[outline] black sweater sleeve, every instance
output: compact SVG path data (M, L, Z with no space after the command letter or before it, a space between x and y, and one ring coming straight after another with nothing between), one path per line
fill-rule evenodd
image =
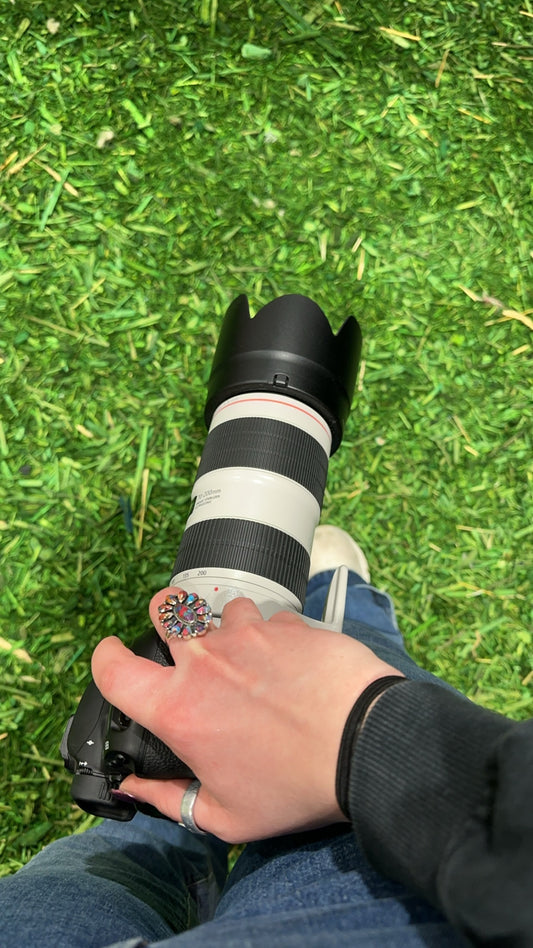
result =
M349 776L349 810L357 837L370 862L388 876L407 885L441 909L452 924L476 945L524 948L533 946L533 720L519 724L479 707L437 684L413 681L389 688L370 711L356 744Z

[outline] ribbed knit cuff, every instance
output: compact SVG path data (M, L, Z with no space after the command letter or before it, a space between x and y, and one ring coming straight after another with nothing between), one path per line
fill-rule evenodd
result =
M464 829L465 822L483 801L487 783L487 762L495 742L516 723L475 705L462 696L436 684L408 680L402 687L388 689L370 712L355 746L349 781L349 814L361 845L371 863L389 877L399 880L436 902L436 877L444 851Z
M375 680L366 687L356 701L348 717L343 731L337 764L336 781L336 794L339 807L349 820L348 801L349 777L352 759L356 742L367 712L373 702L387 689L396 684L407 680L404 676L390 675Z

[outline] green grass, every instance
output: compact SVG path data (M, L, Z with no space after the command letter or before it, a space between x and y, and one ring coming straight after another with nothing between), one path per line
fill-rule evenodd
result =
M283 292L303 292L321 304L336 329L352 311L361 322L365 339L362 370L343 445L331 462L323 519L349 528L367 551L375 581L392 592L410 650L416 658L487 707L521 718L533 713L529 581L532 563L531 448L531 239L532 0L381 2L214 2L23 2L1 1L0 345L1 689L0 698L1 872L13 870L51 838L86 827L88 818L70 804L69 780L57 756L63 725L87 683L91 651L101 637L115 631L130 641L146 626L146 605L155 588L166 581L189 507L190 489L205 436L202 417L206 381L222 315L237 293L247 292L253 309Z

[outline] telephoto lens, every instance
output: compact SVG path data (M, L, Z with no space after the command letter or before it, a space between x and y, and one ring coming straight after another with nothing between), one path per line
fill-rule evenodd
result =
M193 588L210 602L215 616L219 616L226 601L242 594L253 599L265 618L282 609L301 611L305 596L313 537L320 515L330 455L339 447L354 388L361 347L361 334L355 317L348 318L336 336L318 304L301 295L286 295L266 305L251 319L246 297L240 296L228 310L220 335L209 382L206 415L209 431L192 493L193 505L175 562L171 584Z

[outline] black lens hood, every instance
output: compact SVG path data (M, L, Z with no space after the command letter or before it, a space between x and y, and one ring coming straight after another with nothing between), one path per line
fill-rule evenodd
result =
M250 315L248 299L242 294L230 305L223 321L209 379L205 418L208 428L216 408L230 397L253 392L278 392L300 401L316 410L326 421L332 433L332 455L340 444L353 395L361 351L362 337L357 320L351 315L335 336L327 318L317 303L302 295L291 294L277 298L260 309L253 319Z

